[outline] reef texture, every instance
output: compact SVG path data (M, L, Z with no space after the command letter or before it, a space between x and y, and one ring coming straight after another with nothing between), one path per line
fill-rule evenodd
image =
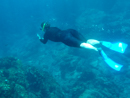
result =
M64 95L59 85L58 84L49 73L40 71L38 71L35 67L31 66L22 66L22 65L20 61L21 60L11 57L0 58L0 98L64 98Z

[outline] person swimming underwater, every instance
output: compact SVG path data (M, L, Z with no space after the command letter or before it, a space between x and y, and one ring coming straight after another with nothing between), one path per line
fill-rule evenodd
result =
M38 33L37 36L38 36L40 41L44 44L46 44L48 40L50 40L54 42L61 42L68 46L73 47L83 48L88 49L92 49L96 51L99 51L100 49L93 46L93 45L100 44L100 41L92 39L88 39L88 40L81 34L77 31L73 29L62 30L56 27L50 27L50 24L48 23L42 22L44 23L41 23L42 30L41 28L41 30L45 32L43 37L40 37Z
M77 31L73 29L62 30L56 27L50 27L50 24L48 23L42 22L44 23L41 23L42 30L41 28L41 30L45 32L43 37L39 37L41 36L38 34L37 35L40 41L44 44L46 44L48 40L50 40L54 42L61 42L68 46L73 47L83 48L87 49L91 49L96 51L100 53L99 54L103 57L103 59L106 63L107 64L112 68L117 71L120 71L123 66L123 65L117 63L110 59L100 47L98 48L97 48L93 45L98 45L98 44L102 46L104 46L110 49L120 53L124 53L126 48L127 48L128 45L125 43L119 42L113 43L105 41L100 41L93 39L88 39L88 40L81 34Z

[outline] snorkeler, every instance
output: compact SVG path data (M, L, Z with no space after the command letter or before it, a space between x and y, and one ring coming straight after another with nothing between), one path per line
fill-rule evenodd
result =
M48 40L50 40L54 42L61 42L68 46L73 47L77 47L81 48L92 49L96 51L98 51L98 49L92 45L99 44L100 44L100 41L95 40L91 39L87 40L88 39L84 38L84 36L80 34L80 33L73 29L61 30L59 28L55 27L50 27L50 24L46 23L42 23L41 25L42 29L41 30L45 32L44 37L41 38L37 33L37 35L42 43L45 44L46 44Z
M37 35L40 41L44 44L46 44L48 40L50 40L54 42L61 42L68 46L73 47L83 48L87 49L91 49L96 51L99 52L99 53L103 58L106 63L112 68L118 71L120 71L120 69L121 69L123 65L118 64L116 63L108 57L107 56L101 48L97 48L93 46L99 44L100 44L112 50L122 53L124 53L125 49L127 48L127 44L119 42L117 43L113 43L115 44L108 42L104 41L100 41L93 39L88 39L88 40L81 34L77 31L73 29L62 30L56 27L50 27L50 24L46 23L43 22L41 25L42 29L41 30L45 32L43 37L40 37L38 33Z

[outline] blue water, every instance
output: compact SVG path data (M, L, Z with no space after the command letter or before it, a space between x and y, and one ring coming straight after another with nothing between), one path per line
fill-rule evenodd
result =
M45 45L42 44L37 37L37 33L42 36L44 34L40 30L40 26L43 21L48 22L53 26L59 27L61 29L67 29L71 28L77 30L81 33L87 38L93 38L99 40L103 40L113 42L120 41L124 42L128 44L130 43L130 13L130 1L128 0L70 0L1 0L0 3L0 57L12 56L18 58L26 65L31 65L36 66L44 71L47 71L54 76L56 80L59 84L63 86L65 80L66 84L71 86L77 83L77 77L80 77L80 73L84 72L87 67L90 71L91 69L96 68L106 76L111 77L116 73L117 77L118 77L117 81L120 82L120 76L114 70L103 66L107 66L101 59L100 62L99 67L95 68L96 64L95 64L100 57L97 53L92 51L73 48L68 47L61 43L55 43L50 41ZM114 60L125 65L122 73L125 73L129 71L128 69L130 61L129 58L130 51L128 46L128 48L124 54L119 54L110 50L106 49L106 53ZM128 97L124 97L125 95L130 96L129 94L124 92L117 98L130 98ZM71 78L70 72L74 72L74 70L78 71ZM75 96L75 95L68 93L67 92L66 96ZM113 71L109 76L109 70ZM89 72L88 72L86 77L89 77ZM87 81L87 79L80 79L82 80ZM66 67L70 65L69 64L74 66ZM127 87L126 83L123 84ZM129 73L126 74L129 76ZM69 85L69 81L71 81ZM115 79L116 75L113 80ZM125 80L126 82L126 77Z

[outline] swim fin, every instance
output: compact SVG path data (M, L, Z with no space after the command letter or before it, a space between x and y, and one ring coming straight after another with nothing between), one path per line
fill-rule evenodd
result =
M127 48L128 45L124 43L121 42L113 43L105 41L101 41L102 45L112 50L122 53L124 53L126 48Z
M124 65L121 65L115 62L108 57L107 56L103 50L101 50L101 53L100 53L106 63L112 68L117 71L120 71L123 66Z

